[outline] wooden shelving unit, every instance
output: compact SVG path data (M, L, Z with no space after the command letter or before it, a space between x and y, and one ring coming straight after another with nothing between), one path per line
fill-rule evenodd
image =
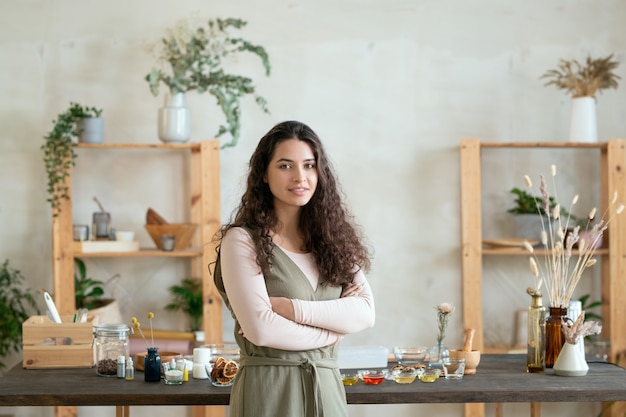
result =
M494 148L575 149L599 149L601 207L606 207L616 190L622 202L626 202L626 139L615 139L600 143L523 142L501 143L480 142L476 139L464 139L460 146L461 203L462 285L463 319L465 328L475 328L474 345L476 349L485 349L483 335L484 330L482 296L482 280L483 256L528 256L526 251L519 249L484 249L482 244L481 203L481 179L483 174L481 166L481 153ZM605 237L606 247L598 250L596 255L601 256L603 334L610 338L611 348L610 361L615 362L619 359L624 363L626 352L626 327L622 322L626 314L626 222L626 216L622 215L614 218L610 223ZM465 408L466 416L478 417L484 415L484 404L467 404ZM618 403L610 407L605 415L623 415L626 408L626 404ZM531 415L539 415L538 403L531 406Z
M200 142L180 144L82 144L75 145L87 152L96 152L100 149L114 149L122 152L134 150L145 156L144 152L189 152L189 191L189 221L199 225L189 249L170 252L166 252L151 248L144 248L136 252L112 253L90 253L74 252L72 233L72 180L71 175L65 180L69 187L70 200L62 200L60 214L53 219L53 286L55 302L61 315L74 313L76 308L74 300L74 257L88 258L93 257L105 258L124 257L158 257L189 258L192 276L201 276L203 281L204 311L203 325L206 343L222 343L222 302L209 273L208 265L216 259L215 245L212 241L213 236L219 229L221 224L220 211L220 176L219 141L208 140ZM224 407L193 407L193 417L224 416ZM56 416L76 417L76 407L59 407L56 411ZM75 161L82 174L88 175L87 168L80 167L80 157Z

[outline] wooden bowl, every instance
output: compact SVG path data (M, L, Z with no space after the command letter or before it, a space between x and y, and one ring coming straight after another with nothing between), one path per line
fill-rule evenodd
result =
M160 235L175 235L175 241L174 250L180 250L187 249L189 246L194 233L197 227L197 223L170 223L166 224L146 224L145 227L158 249L162 249Z
M465 369L464 374L467 375L476 374L476 369L480 361L481 353L479 350L465 351L457 349L449 350L449 355L451 359L458 359L465 358Z

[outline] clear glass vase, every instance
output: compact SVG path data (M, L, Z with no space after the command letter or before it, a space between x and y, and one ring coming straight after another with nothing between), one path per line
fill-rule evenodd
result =
M444 366L442 365L449 357L449 350L442 341L437 343L429 350L429 365L432 367L437 367L441 368Z

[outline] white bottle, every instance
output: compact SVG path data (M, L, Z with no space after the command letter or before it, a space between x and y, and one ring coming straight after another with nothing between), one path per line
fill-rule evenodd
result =
M126 366L125 378L127 381L134 380L134 365L132 357L129 357Z
M121 355L117 357L117 378L125 378L125 370L126 366L125 361L125 356Z

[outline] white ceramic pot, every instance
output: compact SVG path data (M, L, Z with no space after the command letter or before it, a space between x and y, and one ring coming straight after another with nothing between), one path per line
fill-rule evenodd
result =
M165 100L165 105L158 110L158 133L160 140L166 143L173 142L185 143L191 138L191 116L190 111L187 107L184 92L171 95L166 95Z
M102 143L104 136L104 120L101 116L96 118L86 118L78 120L77 126L79 133L79 143Z
M582 376L586 375L589 369L588 365L578 346L570 343L565 343L553 367L555 374L561 376Z
M572 109L570 127L570 133L569 140L573 142L597 142L598 138L596 114L596 101L594 97L578 97L572 99Z

